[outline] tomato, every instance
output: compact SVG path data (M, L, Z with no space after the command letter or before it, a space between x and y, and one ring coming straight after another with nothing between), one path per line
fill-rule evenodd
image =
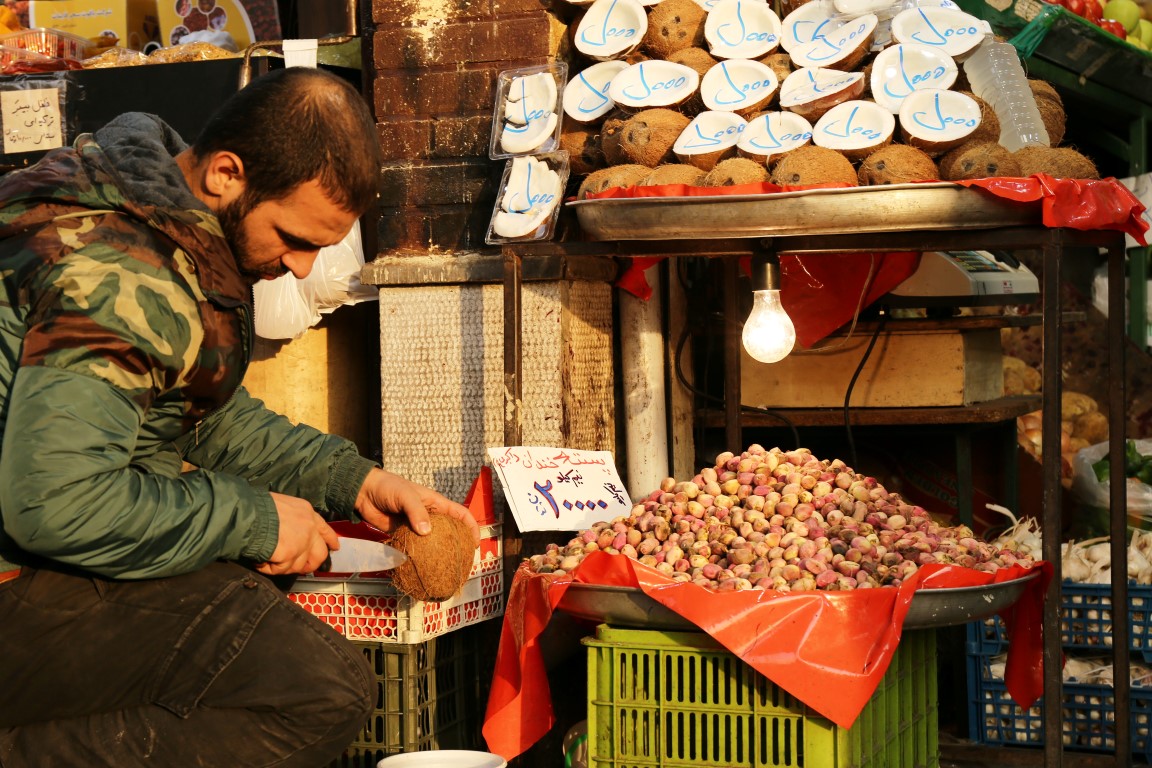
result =
M1062 4L1069 11L1078 16L1084 17L1086 12L1086 0L1068 0L1063 0ZM1095 3L1097 0L1087 0L1089 2Z
M1123 40L1128 36L1125 28L1122 23L1116 20L1108 19L1101 19L1098 24L1101 28Z
M1085 10L1084 17L1096 24L1102 17L1102 7L1098 1L1099 0L1085 0Z

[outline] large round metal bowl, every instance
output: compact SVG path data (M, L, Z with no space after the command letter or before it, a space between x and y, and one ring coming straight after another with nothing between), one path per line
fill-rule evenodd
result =
M698 630L694 624L650 597L638 588L620 586L571 583L557 607L575 618L622 627L667 630ZM924 629L957 625L991 616L1010 606L1019 599L1028 583L1038 576L1038 571L1014 580L978 586L947 588L924 588L915 592L903 625L904 629Z

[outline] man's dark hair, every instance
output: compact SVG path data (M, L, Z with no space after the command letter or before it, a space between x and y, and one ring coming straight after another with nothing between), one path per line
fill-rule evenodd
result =
M279 68L255 79L228 100L213 114L191 147L198 158L205 158L217 151L232 151L243 161L247 188L243 197L248 209L262 202L283 199L302 183L316 179L332 201L349 211L366 213L376 200L379 180L380 150L374 121L363 98L348 82L325 70L302 67Z

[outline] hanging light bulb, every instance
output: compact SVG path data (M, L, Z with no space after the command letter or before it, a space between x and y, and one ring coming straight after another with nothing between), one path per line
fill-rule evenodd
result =
M779 263L775 256L753 256L752 269L753 307L743 327L742 342L745 349L752 358L763 363L774 363L786 357L793 349L796 337L794 324L783 308L780 296Z

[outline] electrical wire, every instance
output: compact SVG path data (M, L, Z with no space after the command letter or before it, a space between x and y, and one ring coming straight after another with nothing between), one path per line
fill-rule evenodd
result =
M875 279L877 264L875 254L870 254L870 260L869 269L864 282L846 335L838 342L805 350L794 350L791 354L803 355L816 354L824 354L836 351L847 344L852 338L864 306L865 299Z
M674 350L673 367L678 383L695 396L706 402L716 403L722 408L725 404L725 399L707 392L698 388L688 380L683 370L681 363L684 347L691 335L691 333L686 326L681 333ZM785 416L777 411L741 404L741 412L754 413L768 416L778 420L791 430L795 447L801 446L798 429L795 424Z
M887 312L882 309L875 329L869 342L852 376L846 391L843 406L843 413L846 436L849 447L849 453L851 461L851 466L855 469L859 468L855 444L850 419L850 400L857 380L871 354L878 339L881 334L887 318Z

